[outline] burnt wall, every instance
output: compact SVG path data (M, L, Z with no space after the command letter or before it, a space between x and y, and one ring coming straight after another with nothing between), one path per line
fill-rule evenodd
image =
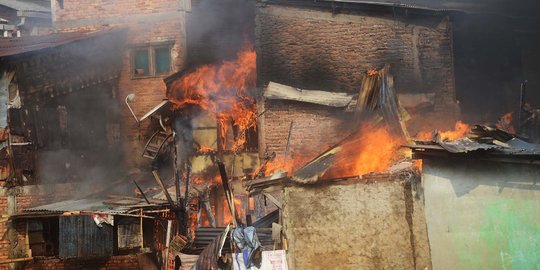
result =
M376 10L370 11L351 11L341 10L341 13L334 13L329 9L261 3L256 8L256 48L258 55L258 86L263 87L270 81L307 89L355 93L359 91L362 75L366 70L390 64L395 80L395 87L398 94L409 94L416 95L415 100L421 100L423 95L433 95L431 105L426 109L405 108L414 116L408 124L411 135L421 130L447 130L452 127L459 116L459 109L456 103L455 94L452 43L452 22L446 16L422 15L395 15Z
M382 13L351 13L332 14L331 10L260 4L257 8L256 21L256 35L258 56L259 85L265 84L270 80L302 88L349 92L358 92L362 73L371 68L380 68L387 63L392 65L396 80L396 89L401 93L419 93L436 92L439 107L454 103L454 89L452 43L452 25L447 17L437 16L416 16L400 17Z

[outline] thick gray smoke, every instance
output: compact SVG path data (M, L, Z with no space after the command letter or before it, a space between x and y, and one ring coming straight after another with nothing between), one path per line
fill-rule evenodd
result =
M209 64L218 63L225 59L234 58L243 45L246 40L252 43L254 35L254 1L248 0L204 0L193 2L193 8L191 13L187 17L188 66L192 67L204 64Z

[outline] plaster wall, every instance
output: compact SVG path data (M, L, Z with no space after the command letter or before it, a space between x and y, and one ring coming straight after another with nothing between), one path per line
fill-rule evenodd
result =
M290 269L421 269L430 268L429 253L425 223L422 218L423 210L414 195L409 182L397 180L378 182L368 184L360 183L337 185L290 187L285 188L283 199L284 205L283 216L284 232L289 245L287 258Z
M429 159L423 161L423 179L425 202L425 210L433 269L537 269L540 265L540 198L540 187L535 183L540 177L540 166L534 165L509 164L471 160L443 160Z

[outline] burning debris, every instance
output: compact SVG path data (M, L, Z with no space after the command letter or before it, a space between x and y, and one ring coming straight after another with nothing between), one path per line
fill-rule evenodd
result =
M175 104L175 109L191 110L201 110L218 120L219 130L219 145L224 146L229 127L231 126L237 131L232 148L235 151L246 144L246 131L255 126L256 111L254 97L254 93L256 77L256 54L249 44L239 52L236 59L224 62L218 65L210 65L202 66L174 81L168 91L169 100ZM209 146L201 145L199 151L208 151Z

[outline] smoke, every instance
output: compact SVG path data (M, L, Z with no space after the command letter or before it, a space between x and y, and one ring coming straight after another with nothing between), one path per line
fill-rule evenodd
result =
M73 183L77 184L77 193L72 195L83 196L99 190L104 186L109 185L121 177L124 171L122 160L121 150L117 143L119 129L118 128L118 106L108 93L107 87L94 87L81 91L58 97L44 104L36 121L44 128L38 129L37 135L40 146L38 158L38 169L39 181L44 184Z
M235 57L237 52L242 48L245 40L253 41L254 37L254 31L255 1L243 0L203 0L199 2L194 2L192 11L187 17L187 28L188 66L196 66L204 64L211 64L220 62L225 59L230 59Z

